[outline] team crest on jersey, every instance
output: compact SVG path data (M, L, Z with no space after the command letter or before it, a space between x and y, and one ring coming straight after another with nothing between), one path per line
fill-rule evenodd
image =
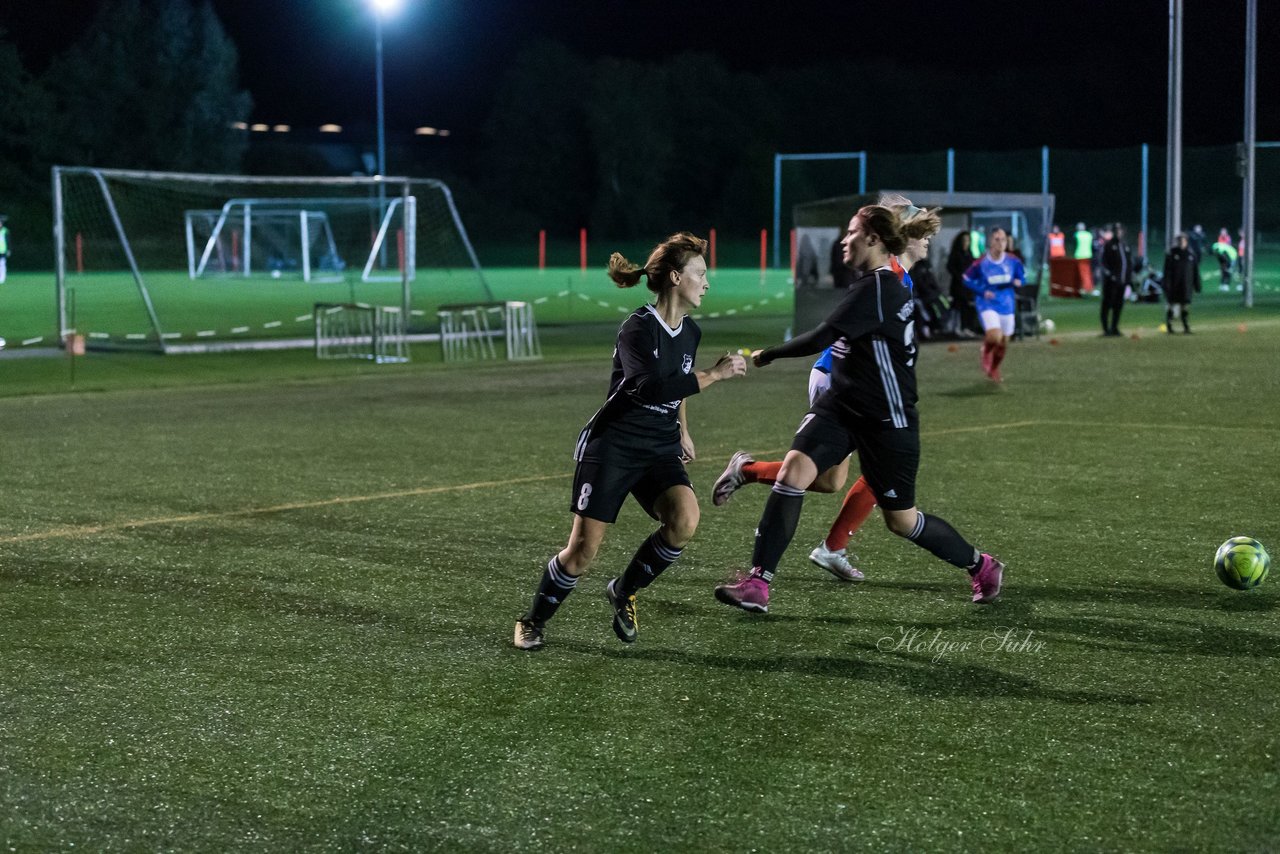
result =
M690 354L684 354L681 368L683 373L688 374L691 372L693 361L693 356Z
M897 314L898 319L905 321L911 316L914 310L914 301L908 300L902 307Z

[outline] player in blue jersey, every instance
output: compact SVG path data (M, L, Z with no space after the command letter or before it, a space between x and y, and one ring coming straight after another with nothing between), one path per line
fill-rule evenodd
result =
M850 222L844 241L846 264L863 272L825 321L788 342L753 352L753 363L762 368L776 359L814 355L843 339L845 354L833 361L832 385L803 418L777 477L756 530L751 572L744 578L716 587L715 596L723 603L755 613L767 613L770 587L781 559L796 531L805 492L819 475L857 450L861 471L875 495L889 529L968 573L975 603L992 602L1000 593L1004 565L989 554L979 552L943 519L920 512L915 505L915 484L920 452L915 369L914 303L911 293L892 271L889 257L903 253L908 243L900 219L890 208L871 204L860 209Z
M675 561L696 530L700 512L684 463L695 458L695 448L687 427L685 399L717 381L743 375L747 367L741 354L726 354L708 371L693 370L701 331L687 313L699 307L707 288L706 241L687 233L676 233L655 247L643 267L637 267L615 252L610 259L609 276L620 287L632 287L644 277L657 300L634 311L620 327L613 356L613 369L607 399L581 432L574 455L577 461L570 507L574 519L569 541L547 564L528 612L515 624L514 646L528 651L544 646L544 627L594 559L606 533L629 494L661 525L643 542L622 574L607 583L605 594L614 610L613 628L620 640L630 643L637 639L635 595Z
M989 235L989 247L986 253L972 264L964 275L964 284L977 294L976 305L985 333L981 351L983 371L995 382L1002 382L1000 366L1005 356L1008 340L1014 333L1017 288L1025 281L1025 270L1020 259L1006 251L1008 234L1002 227L995 227Z
M825 537L809 554L810 561L843 581L864 581L864 573L853 564L847 549L850 538L859 530L876 506L875 496L865 477L859 476L846 494L838 514ZM906 248L901 256L890 257L891 266L910 292L915 292L909 269L927 256L931 239L941 226L936 211L921 209L900 195L880 198L880 203L897 213L908 238ZM713 504L720 506L727 502L736 490L749 483L775 484L782 461L757 461L744 451L737 451L713 486ZM809 399L811 408L830 388L835 359L844 357L848 345L842 340L824 350L812 367L809 377ZM806 491L812 493L832 493L841 490L846 482L851 457L847 457L837 465L821 473Z

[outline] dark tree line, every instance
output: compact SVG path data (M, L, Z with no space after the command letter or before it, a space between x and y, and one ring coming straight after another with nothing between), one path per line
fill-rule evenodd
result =
M245 134L232 128L232 123L249 118L251 97L237 86L237 52L208 3L185 0L113 0L102 7L83 38L36 77L25 69L14 46L0 29L0 199L0 212L9 214L27 240L45 240L51 214L50 168L54 165L95 165L104 167L208 172L239 171L246 144Z
M997 91L1016 101L1018 81L939 75L920 65L850 61L756 74L733 71L715 56L695 53L648 61L583 57L552 41L530 47L513 59L496 93L485 93L487 118L478 134L459 133L446 160L406 162L398 169L449 181L476 235L500 241L508 233L530 234L539 227L566 236L585 226L602 238L650 238L661 229L718 227L745 237L767 223L772 209L772 157L777 152L935 149L963 142L964 128L951 119L978 108L986 92ZM197 172L283 171L317 174L327 167L304 140L254 141L255 156L245 157L250 138L231 124L249 119L251 99L237 82L237 52L207 1L199 0L109 0L79 42L37 76L25 70L13 45L0 33L0 211L18 215L24 205L35 206L25 222L48 222L49 166L59 164ZM802 175L791 185L802 198L833 193L831 182L805 186ZM865 118L865 105L872 101L886 120L871 124ZM910 104L893 104L891 93L914 92Z

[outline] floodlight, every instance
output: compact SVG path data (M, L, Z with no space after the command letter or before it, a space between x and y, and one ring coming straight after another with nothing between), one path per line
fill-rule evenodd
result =
M403 0L369 0L370 4L377 15L381 17L387 17L398 12L403 4Z

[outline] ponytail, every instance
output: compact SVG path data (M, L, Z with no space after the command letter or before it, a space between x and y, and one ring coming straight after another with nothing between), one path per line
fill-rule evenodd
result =
M621 288L634 287L647 272L644 268L634 264L628 260L620 253L614 252L610 257L608 268L608 276Z
M621 288L627 288L638 284L642 276L648 276L648 289L657 295L672 284L671 273L681 271L692 257L706 255L707 242L687 232L677 232L655 246L645 264L638 266L629 261L620 253L615 252L611 255L608 267L608 276Z

